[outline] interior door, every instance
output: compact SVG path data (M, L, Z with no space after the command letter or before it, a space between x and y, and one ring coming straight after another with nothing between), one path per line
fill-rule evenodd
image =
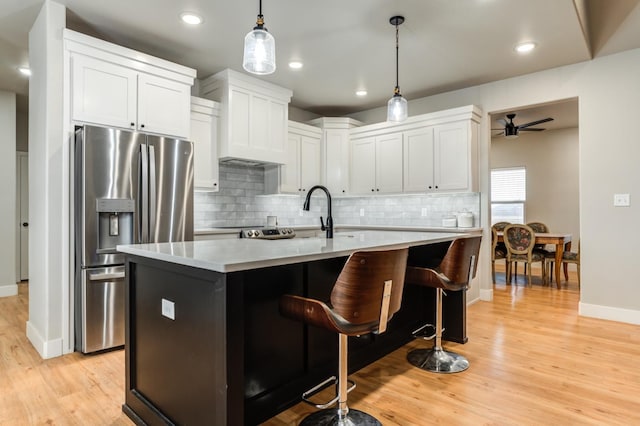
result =
M18 236L17 243L18 247L17 254L17 280L28 280L29 276L28 242L29 238L28 225L29 214L28 210L29 206L28 201L28 153L22 152L17 153L17 200Z

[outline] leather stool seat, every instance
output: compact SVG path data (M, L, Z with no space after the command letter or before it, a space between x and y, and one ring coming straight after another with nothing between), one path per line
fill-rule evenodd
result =
M331 292L329 305L319 300L293 295L283 295L280 301L280 310L283 315L292 319L337 333L339 337L339 367L336 393L337 397L325 404L314 404L305 397L323 384L319 385L303 395L303 400L322 409L337 402L337 409L325 409L309 415L302 421L301 425L380 425L379 421L372 416L359 410L350 410L347 405L347 393L356 386L348 386L347 371L348 350L347 352L348 337L372 333L382 333L386 330L387 322L400 308L404 283L408 249L362 252L353 253L346 262Z

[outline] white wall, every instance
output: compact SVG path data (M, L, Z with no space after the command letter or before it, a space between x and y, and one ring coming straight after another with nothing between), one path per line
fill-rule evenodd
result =
M636 243L640 234L640 203L640 166L640 135L621 123L635 123L640 113L640 48L618 54L599 58L594 60L416 100L409 102L409 110L412 115L471 104L479 105L484 111L480 144L480 164L483 217L485 239L489 238L488 209L490 130L489 113L564 99L579 97L579 136L581 269L581 291L580 314L640 324L640 286L637 285L635 263L632 258L637 252ZM483 244L480 284L486 296L491 294L491 286L488 244ZM384 107L352 115L353 118L369 123L384 120L385 114ZM613 193L630 193L631 207L613 207Z
M64 149L63 124L63 55L62 30L65 26L65 7L46 0L29 34L29 63L33 72L29 84L29 182L30 228L29 251L30 270L29 285L29 319L27 325L27 336L42 357L47 358L61 355L63 351L63 336L69 316L68 297L69 286L68 269L68 232L69 226L68 209L64 197L68 190L68 159Z
M3 201L0 205L0 253L0 297L13 295L17 294L17 289L15 271L15 250L16 244L15 239L17 222L15 202L16 196L16 156L15 152L16 142L16 97L15 93L0 90L0 182L2 182L0 193Z
M525 167L527 172L527 199L525 205L525 222L544 222L552 232L570 233L575 242L571 251L577 251L577 242L579 238L579 205L578 128L569 129L549 130L542 132L521 132L517 139L509 139L501 137L491 139L490 168Z

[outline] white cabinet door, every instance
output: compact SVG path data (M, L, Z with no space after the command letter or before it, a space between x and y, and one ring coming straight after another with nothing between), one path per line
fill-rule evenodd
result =
M426 127L421 129L410 131L404 133L404 192L422 192L432 190L434 186L433 179L434 158L433 127Z
M470 171L469 154L469 141L468 122L464 121L434 126L434 178L436 189L440 191L461 190L469 189L469 175Z
M304 193L312 186L320 184L321 175L320 170L320 137L312 137L302 135L300 142L300 185Z
M217 136L218 116L212 114L212 109L202 105L194 104L192 99L190 139L194 145L194 187L199 190L214 192L219 191L219 170L217 150ZM213 102L205 100L209 103Z
M267 150L277 157L285 152L285 142L288 131L288 104L286 103L271 99L269 102L269 131L270 139L267 144Z
M403 140L401 132L392 134L376 137L376 158L375 162L376 166L376 193L397 193L402 192L403 184Z
M138 74L138 128L142 131L174 136L185 139L189 138L190 122L190 87L185 84L150 75Z
M287 140L287 147L285 157L285 163L280 166L280 192L291 193L297 193L301 191L300 180L300 143L302 136L289 133Z
M131 69L80 55L71 55L72 119L76 121L100 124L124 128L135 129L137 124L136 106L137 102L137 72Z
M346 194L349 190L349 134L347 129L326 129L324 133L325 165L324 163L325 175L325 185L332 194Z
M72 119L76 121L137 130L188 139L190 128L190 85L155 76L145 74L123 66L74 53L71 57Z
M352 141L351 148L350 187L352 193L362 194L369 193L367 194L375 193L376 179L376 146L374 137L370 137Z

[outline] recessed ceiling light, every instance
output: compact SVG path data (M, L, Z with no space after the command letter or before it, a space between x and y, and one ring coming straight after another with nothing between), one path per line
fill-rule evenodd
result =
M299 69L303 67L303 63L298 61L293 61L289 63L289 67L293 69Z
M32 72L31 72L30 68L26 67L21 67L18 69L23 75L27 76L31 76Z
M180 15L182 21L185 23L192 25L198 25L202 23L203 21L202 17L196 14L189 12L185 12Z
M536 43L532 42L525 42L519 44L515 46L515 50L519 53L527 53L531 51L536 47Z
M365 90L358 90L357 92L356 90L356 95L360 97L366 96L368 92Z

